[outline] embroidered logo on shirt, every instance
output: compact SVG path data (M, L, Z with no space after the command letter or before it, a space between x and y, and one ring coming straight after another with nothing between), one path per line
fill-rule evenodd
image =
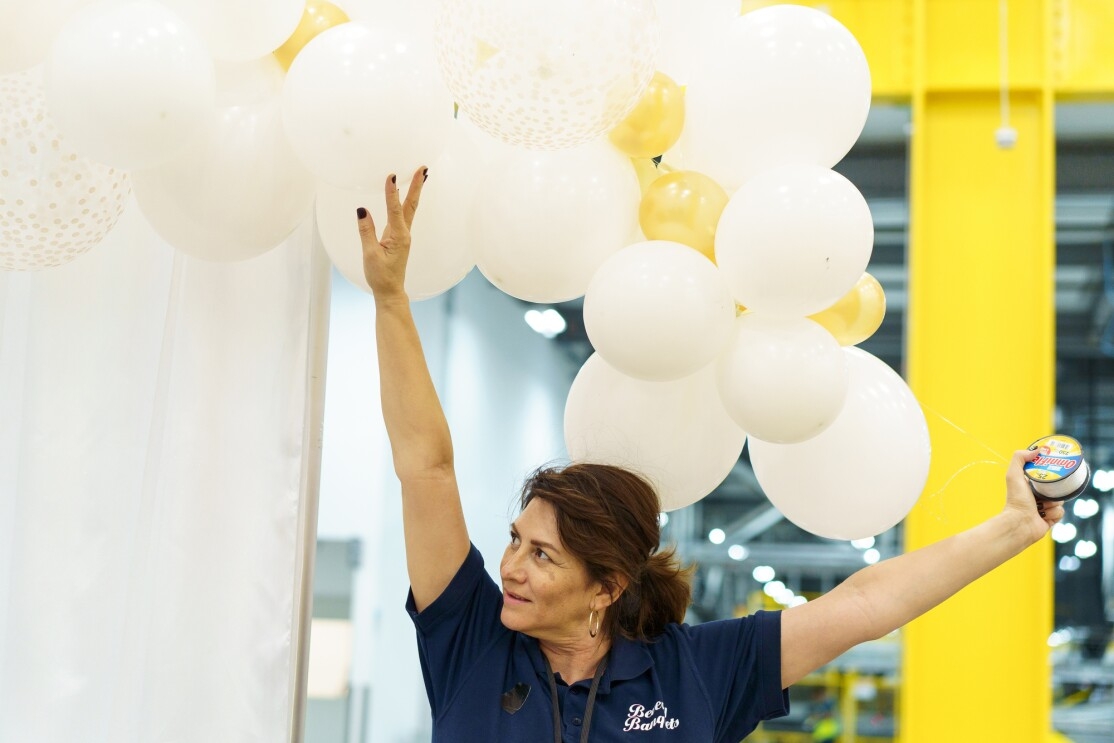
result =
M650 731L655 729L672 730L680 726L679 719L670 717L667 708L662 701L657 701L652 707L648 708L640 704L630 705L628 717L624 726L624 732L639 731Z
M530 686L520 682L511 689L501 695L501 705L503 710L512 715L521 709L525 702L530 692Z

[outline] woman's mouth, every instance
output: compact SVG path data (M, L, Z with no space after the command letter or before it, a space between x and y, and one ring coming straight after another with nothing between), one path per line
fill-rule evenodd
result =
M517 604L529 603L529 600L505 589L504 590L504 603Z

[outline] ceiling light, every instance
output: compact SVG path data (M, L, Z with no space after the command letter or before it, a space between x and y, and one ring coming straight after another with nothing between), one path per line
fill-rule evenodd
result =
M776 573L773 567L765 565L758 565L752 572L752 576L758 583L766 583L773 580L776 574Z
M717 545L722 544L726 538L725 532L719 528L714 528L709 532L708 537L709 541Z
M728 554L731 559L738 561L744 560L749 554L749 550L744 546L737 544L732 544L728 550Z
M1064 555L1059 562L1059 569L1064 572L1073 572L1079 569L1081 565L1081 560L1077 557L1070 555Z
M1088 540L1081 540L1075 544L1075 556L1082 559L1086 559L1092 557L1096 554L1098 549L1095 542Z
M1098 501L1092 498L1080 498L1075 501L1072 508L1074 515L1082 519L1090 518L1096 515L1100 509L1100 505Z
M531 309L525 313L525 321L533 330L547 338L553 338L567 330L567 323L561 314L552 307L542 311Z
M1052 526L1051 532L1051 536L1054 541L1061 544L1069 542L1077 536L1078 531L1076 525L1069 523L1060 522Z

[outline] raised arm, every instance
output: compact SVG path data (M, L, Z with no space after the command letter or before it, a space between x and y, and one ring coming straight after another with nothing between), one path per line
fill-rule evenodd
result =
M1042 538L1049 528L1063 517L1063 506L1050 503L1039 510L1023 472L1024 463L1034 458L1038 452L1020 451L1014 454L1007 473L1007 503L1002 512L973 528L923 548L863 569L817 600L782 611L782 685L786 688L857 644L882 637L938 605L970 583L999 566Z
M468 554L469 541L455 475L452 444L449 429L429 373L404 286L405 272L410 246L410 229L428 171L424 168L415 173L407 193L405 204L401 203L395 176L389 176L385 185L388 224L379 238L371 214L359 209L357 217L362 244L365 275L375 300L378 359L383 416L392 449L394 468L402 486L404 535L408 573L417 609L422 611L442 593Z

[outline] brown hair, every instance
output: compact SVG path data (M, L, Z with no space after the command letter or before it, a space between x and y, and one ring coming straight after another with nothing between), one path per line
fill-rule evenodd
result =
M601 627L611 638L620 635L633 640L648 640L662 633L667 623L682 621L691 598L690 578L694 568L681 566L672 548L659 552L660 530L659 519L660 501L652 485L639 475L623 468L601 464L576 463L563 467L543 467L534 472L523 486L520 502L522 510L534 499L544 500L554 507L559 535L564 546L584 563L591 579L604 585L613 596L621 589L620 579L625 579L627 587L604 614Z

